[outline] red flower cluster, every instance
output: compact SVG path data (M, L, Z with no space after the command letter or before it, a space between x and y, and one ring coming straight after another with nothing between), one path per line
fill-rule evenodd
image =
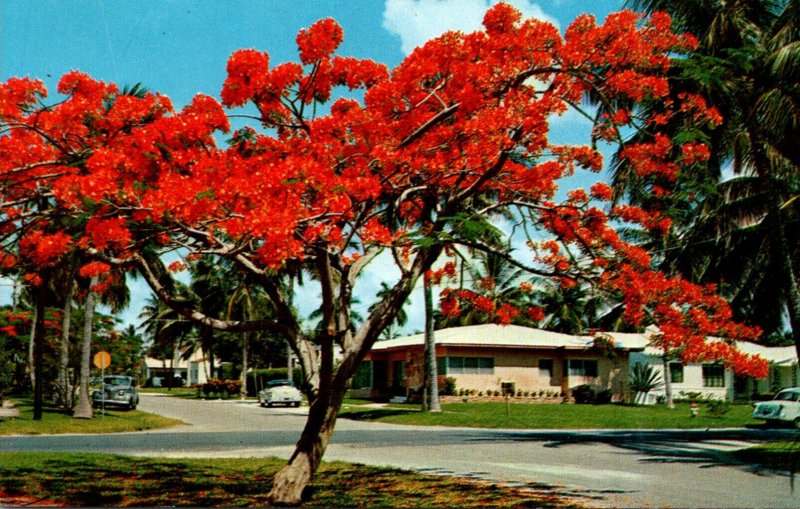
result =
M40 230L36 230L27 234L20 243L20 254L29 258L38 266L43 267L51 265L58 261L70 248L72 244L72 238L67 234L63 232L59 232L48 234Z
M624 242L609 223L631 221L657 231L669 228L669 220L657 212L622 205L607 212L596 203L611 201L612 191L605 183L568 193L564 203L554 204L562 178L582 169L600 171L602 155L590 146L563 146L549 141L549 121L581 101L587 89L626 109L615 109L597 125L596 135L615 140L622 129L639 127L631 103L668 93L667 72L671 56L692 47L694 40L671 33L667 16L658 15L646 20L629 11L610 15L604 24L582 15L561 35L556 27L541 21L521 18L519 11L503 3L493 6L484 17L485 30L468 34L449 32L417 49L390 73L382 64L334 55L344 38L340 25L326 18L298 34L299 60L270 68L269 54L248 48L231 55L221 95L224 106L233 107L252 102L261 115L256 127L236 132L231 146L217 147L216 136L230 128L222 104L201 94L178 113L163 95L120 96L117 88L74 71L64 76L57 89L68 97L52 107L38 106L46 90L34 80L11 80L0 86L0 228L8 240L7 259L39 267L53 264L71 249L100 250L123 265L143 246L164 252L187 247L197 253L224 253L256 271L275 270L324 255L335 263L353 259L376 247L392 248L405 277L430 269L435 254L455 244L477 242L473 219L519 207L530 224L554 240L542 243L533 255L538 270L566 286L589 280L623 296L628 320L641 324L648 309L663 326L664 347L689 349L690 339L708 336L747 337L749 332L732 321L727 307L709 292L650 271L647 251ZM663 193L684 167L708 158L707 147L693 143L676 148L667 136L658 135L646 143L630 143L623 154L641 176L661 181ZM450 317L468 307L504 324L519 318L519 312L490 296L469 292L442 292L442 311ZM665 102L648 127L656 127L679 113L698 122L718 122L718 114L694 95ZM110 269L91 263L81 269L86 276L103 276L100 286L110 284ZM334 95L341 86L365 89L362 101ZM759 365L723 351L732 364L758 373ZM454 264L428 274L431 282L455 275ZM541 309L528 310L528 318L541 318ZM495 292L486 280L483 292ZM41 284L32 273L30 284Z

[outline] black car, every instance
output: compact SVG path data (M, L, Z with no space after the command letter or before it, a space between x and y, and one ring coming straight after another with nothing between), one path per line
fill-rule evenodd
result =
M134 386L133 378L128 376L123 376L115 375L103 377L101 388L93 390L91 394L93 405L96 408L114 406L130 409L135 409L139 401L139 396Z

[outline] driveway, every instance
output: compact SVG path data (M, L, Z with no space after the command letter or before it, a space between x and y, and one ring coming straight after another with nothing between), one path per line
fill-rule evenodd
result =
M324 459L405 468L428 473L471 477L575 497L580 504L598 507L800 507L800 492L792 491L789 476L751 466L726 462L722 452L768 439L792 436L792 431L732 430L657 430L649 431L627 430L488 430L416 427L341 420L337 424L337 431ZM187 425L160 431L101 436L6 437L0 440L0 450L76 450L152 456L187 457L244 457L275 456L289 458L305 420L305 409L260 408L255 402L187 400L142 395L140 409L183 420Z

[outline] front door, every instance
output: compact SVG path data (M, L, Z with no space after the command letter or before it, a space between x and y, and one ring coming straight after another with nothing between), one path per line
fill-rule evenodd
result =
M388 388L388 365L386 360L376 360L372 362L372 384L373 389L383 392Z

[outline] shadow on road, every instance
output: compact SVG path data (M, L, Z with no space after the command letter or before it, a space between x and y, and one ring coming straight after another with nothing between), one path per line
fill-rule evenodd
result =
M525 432L506 431L496 433L492 436L475 436L467 439L471 441L498 441L543 442L543 446L553 448L594 444L605 444L641 456L639 462L700 464L703 469L718 466L733 466L748 472L763 476L780 475L790 475L789 472L774 469L752 461L743 461L733 452L754 443L767 442L780 440L797 443L800 439L800 433L786 429L768 429L759 425L743 429L654 430L627 430L547 431Z

